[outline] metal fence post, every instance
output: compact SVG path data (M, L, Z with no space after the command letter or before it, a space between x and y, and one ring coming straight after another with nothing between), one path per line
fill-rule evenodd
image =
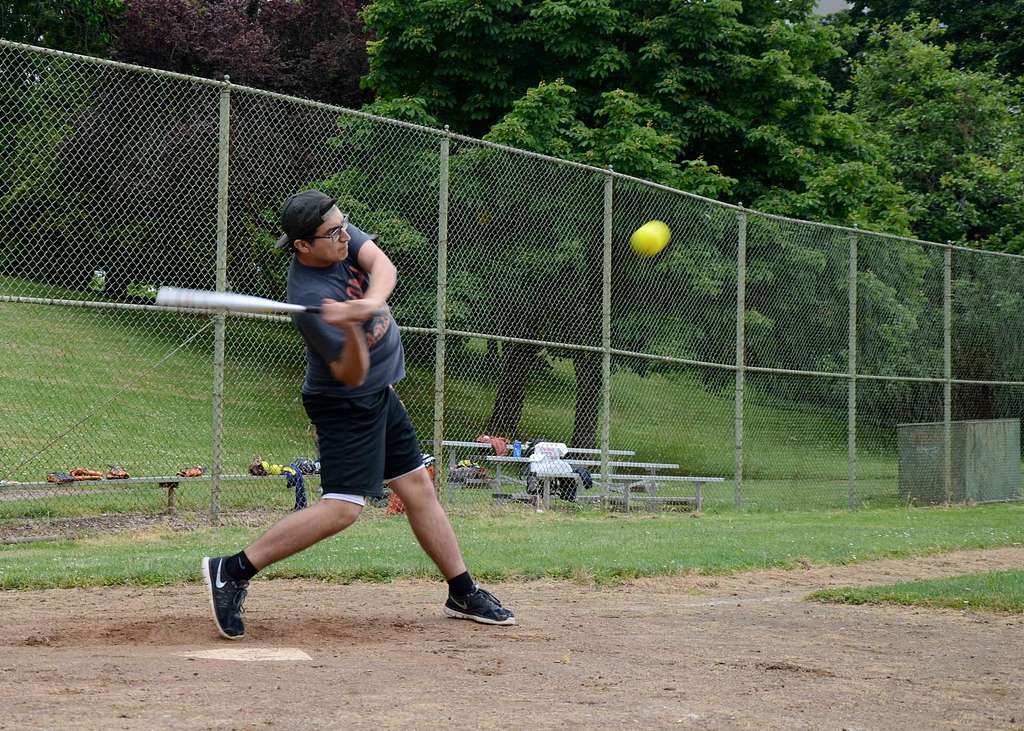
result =
M946 505L952 503L952 436L951 432L952 422L952 397L951 330L951 294L952 246L948 241L944 253L943 321L944 357L944 406L943 429L943 481Z
M607 507L607 496L612 482L609 477L609 453L611 410L610 396L611 386L611 315L612 255L613 191L613 182L612 169L610 165L604 184L603 238L602 284L602 356L601 411L602 415L601 434L601 472L603 484L602 493ZM629 491L626 490L626 508L628 512Z
M447 263L449 191L449 156L450 140L447 124L440 145L437 264L436 315L436 329L434 410L433 451L435 458L434 478L435 490L439 491L441 482L442 446L444 427L446 333Z
M851 234L849 241L848 306L849 313L848 330L848 510L854 510L856 506L856 487L857 465L856 440L857 344L857 276L858 242L856 234Z
M736 508L742 507L743 448L744 381L745 371L745 292L747 215L743 210L737 214L738 226L737 274L736 324L736 363L735 386L735 428L734 503Z
M226 275L229 169L230 114L230 77L225 75L219 98L218 179L216 252L216 274L215 287L217 291L226 291ZM210 497L210 519L212 524L219 523L220 478L223 471L223 456L222 452L225 341L225 315L219 314L214 316L213 386L212 421L212 443Z

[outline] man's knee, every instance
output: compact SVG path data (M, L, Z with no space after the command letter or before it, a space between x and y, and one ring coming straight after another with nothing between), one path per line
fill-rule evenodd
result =
M408 508L420 507L439 503L432 481L426 469L421 469L392 481L389 486L401 498Z
M342 531L354 523L360 516L363 506L347 501L329 498L325 498L320 501L325 526L332 534Z

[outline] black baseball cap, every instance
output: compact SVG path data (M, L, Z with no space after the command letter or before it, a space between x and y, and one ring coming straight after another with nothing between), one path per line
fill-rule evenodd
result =
M327 214L336 204L336 200L318 190L306 190L288 197L282 206L280 213L280 224L285 233L277 241L276 248L287 248L297 239L310 239L323 222Z

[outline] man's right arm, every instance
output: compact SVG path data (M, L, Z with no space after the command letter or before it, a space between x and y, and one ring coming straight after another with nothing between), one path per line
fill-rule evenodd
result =
M359 312L351 302L340 302L330 299L324 299L321 306L321 316L324 322L341 330L344 335L344 342L340 355L328 363L332 376L349 388L356 388L364 382L369 370L370 360L366 338Z
M370 360L365 334L361 322L349 322L340 327L346 337L340 356L328 364L333 377L349 388L355 388L361 385L365 380L369 370Z

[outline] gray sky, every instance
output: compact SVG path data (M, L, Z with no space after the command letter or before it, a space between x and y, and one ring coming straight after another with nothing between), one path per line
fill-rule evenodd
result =
M817 4L817 12L820 14L826 14L847 8L849 4L843 0L819 0Z

